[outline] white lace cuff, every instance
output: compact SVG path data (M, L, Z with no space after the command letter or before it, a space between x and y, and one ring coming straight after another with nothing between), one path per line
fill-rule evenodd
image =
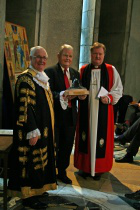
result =
M27 133L26 139L30 139L37 136L40 136L41 134L38 128L32 131Z
M66 110L68 106L68 100L64 100L63 95L65 91L61 91L60 94L60 103L63 110Z

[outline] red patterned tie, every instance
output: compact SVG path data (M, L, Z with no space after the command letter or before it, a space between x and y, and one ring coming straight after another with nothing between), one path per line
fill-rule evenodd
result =
M66 73L67 71L66 67L64 70L64 79L66 88L67 90L70 86L70 84ZM71 101L69 99L68 103L68 107L71 107Z

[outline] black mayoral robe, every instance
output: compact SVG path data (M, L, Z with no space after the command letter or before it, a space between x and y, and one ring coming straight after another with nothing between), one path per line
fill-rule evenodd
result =
M13 144L9 158L10 174L9 176L8 191L9 196L13 197L18 196L16 197L26 198L37 195L40 195L46 191L56 189L56 182L55 159L55 151L54 132L54 123L53 100L52 95L50 89L46 89L39 85L34 79L37 73L31 69L27 69L23 74L21 74L18 78L15 89L15 123L13 139ZM29 146L29 139L27 139L27 134L31 132L36 130L40 130L40 136L35 146ZM40 85L42 83L39 81Z

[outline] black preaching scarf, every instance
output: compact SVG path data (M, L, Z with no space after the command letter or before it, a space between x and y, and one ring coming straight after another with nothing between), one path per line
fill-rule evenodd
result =
M100 101L99 102L98 122L98 124L97 129L98 127L97 136L96 156L96 158L104 158L105 156L106 145L107 127L108 105L104 104ZM80 101L80 108L79 127L79 151L83 153L88 153L88 144L89 119L89 114L87 113L88 109L88 97L84 100ZM89 91L90 85L91 73L91 69L93 68L92 64L90 64L85 67L82 77L82 85L88 89ZM102 86L106 89L109 90L109 78L107 69L105 64L103 63L101 66L101 77L100 86ZM103 144L101 144L101 139L103 139Z

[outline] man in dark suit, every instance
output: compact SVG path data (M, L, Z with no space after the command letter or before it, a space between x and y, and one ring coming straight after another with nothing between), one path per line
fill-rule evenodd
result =
M58 179L67 184L71 184L73 182L67 177L66 170L69 165L70 160L70 156L72 149L74 140L75 132L77 117L77 113L76 98L73 96L66 96L65 97L64 92L67 88L66 87L67 85L64 77L66 76L70 85L71 84L75 78L79 79L79 72L70 67L73 57L73 47L69 45L65 44L63 46L62 45L58 54L58 62L55 66L47 68L45 71L46 73L50 79L49 81L51 90L53 92L54 100L55 122L55 135L57 147L57 160L56 162L58 170ZM66 70L66 75L64 76L65 72Z
M121 144L125 144L127 142L131 140L129 147L127 148L127 152L124 156L119 158L115 158L115 162L124 163L132 163L133 161L133 156L135 156L138 152L140 144L140 117L133 125L129 127L127 131L126 131L121 135L116 138L116 141L120 142Z

